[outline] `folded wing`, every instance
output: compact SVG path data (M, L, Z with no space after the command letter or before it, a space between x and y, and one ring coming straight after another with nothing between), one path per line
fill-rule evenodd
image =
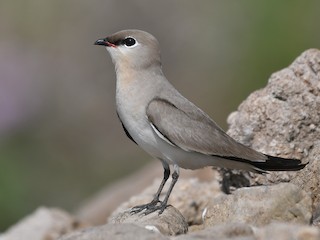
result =
M237 142L225 133L219 126L200 110L191 112L180 108L166 99L156 98L150 102L147 108L147 116L150 123L158 134L162 135L161 137L166 139L171 143L181 148L186 151L193 151L208 155L213 155L223 157L231 157L242 158L248 160L262 162L268 158L260 153Z

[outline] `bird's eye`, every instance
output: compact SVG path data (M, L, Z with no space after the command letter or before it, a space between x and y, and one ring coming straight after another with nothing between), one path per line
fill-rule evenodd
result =
M126 38L123 40L124 45L128 46L129 47L130 47L136 44L136 40L134 38L130 37Z

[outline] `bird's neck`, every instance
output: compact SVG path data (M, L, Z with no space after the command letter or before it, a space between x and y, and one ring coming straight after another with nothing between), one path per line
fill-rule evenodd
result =
M128 68L124 69L121 67L116 67L116 71L117 81L116 86L117 90L117 94L131 96L129 95L133 95L137 98L138 95L155 94L161 86L161 81L165 80L161 67L156 67L144 69L140 69Z
M160 76L162 77L163 75L162 69L160 64L152 64L145 66L138 66L131 64L128 62L122 61L121 64L115 64L115 69L117 78L117 82L121 82L121 84L126 84L122 87L124 87L130 83L134 84L143 85L143 81L152 82L155 80ZM132 83L136 81L138 81L141 83Z

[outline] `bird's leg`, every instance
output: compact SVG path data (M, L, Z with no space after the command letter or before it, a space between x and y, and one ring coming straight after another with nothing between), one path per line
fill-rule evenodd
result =
M154 204L152 205L155 205L160 201L159 198L164 186L170 175L170 169L168 168L164 168L164 176L159 188L158 189L157 193L155 194L154 199L150 202Z
M155 205L148 207L144 213L146 215L156 211L159 210L159 215L163 213L163 212L167 206L167 204L168 200L173 188L178 180L179 176L179 169L178 165L174 165L174 171L172 175L172 181L164 199L162 202L158 200L160 203L160 205Z
M145 209L149 209L155 206L160 202L159 198L164 186L168 179L170 175L170 169L169 165L165 162L163 160L162 165L163 163L164 173L163 178L161 183L153 199L150 203L136 206L132 208L131 213L134 214L142 211Z

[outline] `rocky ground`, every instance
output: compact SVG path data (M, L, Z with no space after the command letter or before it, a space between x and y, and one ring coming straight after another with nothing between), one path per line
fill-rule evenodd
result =
M136 174L102 191L81 207L78 212L72 215L63 210L41 207L0 235L0 240L49 240L58 239L62 240L149 239L240 239L244 240L255 239L320 239L320 185L319 181L320 171L320 50L310 49L301 54L289 67L273 74L266 87L251 94L228 119L230 127L228 133L239 141L260 151L270 155L301 159L309 164L300 172L275 172L264 175L222 169L218 170L205 170L206 178L201 171L201 180L189 174L179 180L170 199L170 206L159 216L156 212L146 216L142 214L131 215L128 210L130 207L150 201L161 179L151 180L155 177L153 165ZM132 193L142 191L138 196Z

